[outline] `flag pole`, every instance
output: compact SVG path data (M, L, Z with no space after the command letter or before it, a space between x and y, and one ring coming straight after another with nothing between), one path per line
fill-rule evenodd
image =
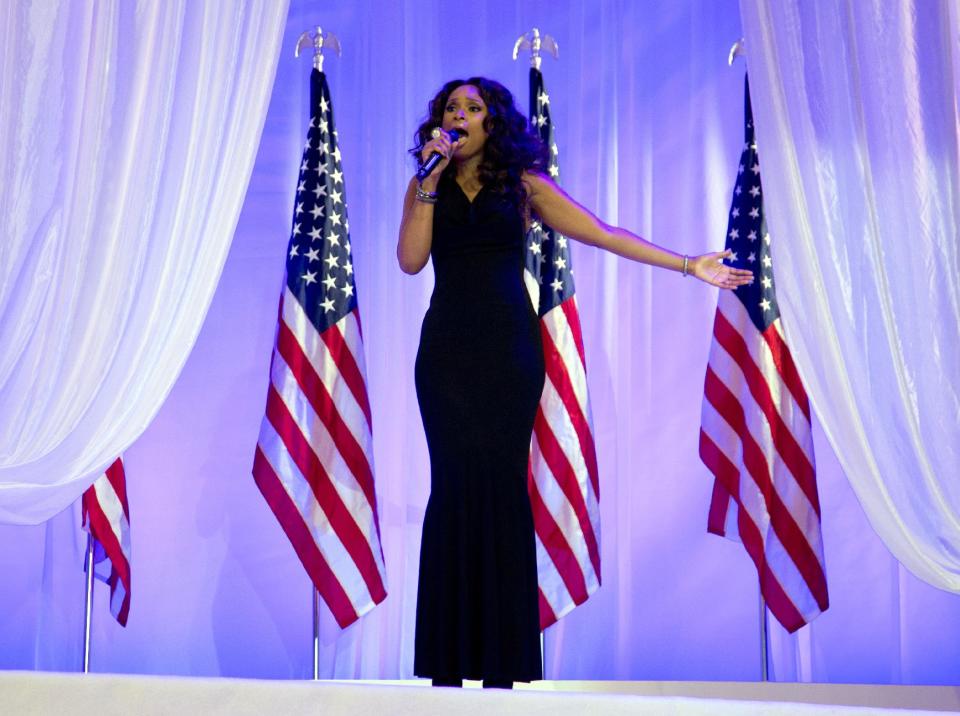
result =
M312 604L313 626L313 681L319 681L319 659L320 639L319 630L320 632L319 595L316 587L312 585Z
M763 682L769 682L769 674L768 629L767 608L765 600L761 591L760 596L760 639L761 661L761 676Z
M92 614L93 581L94 559L94 551L93 536L88 533L85 561L85 569L86 573L85 586L85 600L83 646L83 673L89 673L90 659L90 642Z

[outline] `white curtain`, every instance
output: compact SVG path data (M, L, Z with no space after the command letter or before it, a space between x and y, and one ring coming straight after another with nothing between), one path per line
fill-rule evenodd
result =
M37 523L65 508L149 425L175 381L197 337L225 261L253 165L270 96L287 7L286 0L236 0L231 2L67 1L0 4L0 152L0 514L0 522Z
M942 589L960 592L960 241L960 173L957 106L960 59L956 5L950 0L834 0L830 2L740 0L768 217L778 261L778 296L796 358L822 425L871 523L891 552L918 577Z

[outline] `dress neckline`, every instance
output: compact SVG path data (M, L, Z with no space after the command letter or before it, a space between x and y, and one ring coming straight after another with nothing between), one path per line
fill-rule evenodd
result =
M462 195L472 207L477 199L487 186L486 184L482 184L480 188L477 192L472 199L468 196L466 192L463 188L455 178L453 178L453 182L457 187Z

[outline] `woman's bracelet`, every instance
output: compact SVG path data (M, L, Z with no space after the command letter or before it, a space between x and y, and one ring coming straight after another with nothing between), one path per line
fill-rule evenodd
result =
M416 187L416 200L430 204L436 204L438 196L437 192L426 192L419 186Z
M689 274L689 258L687 255L683 255L682 275L685 277Z

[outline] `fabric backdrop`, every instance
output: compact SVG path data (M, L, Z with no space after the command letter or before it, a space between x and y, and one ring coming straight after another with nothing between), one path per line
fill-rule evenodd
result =
M358 294L363 319L389 597L344 633L324 611L321 635L321 676L393 678L411 676L417 556L429 481L426 450L413 387L413 365L421 321L433 285L430 270L412 278L399 272L394 254L403 192L413 168L404 152L432 94L450 77L486 74L505 82L526 107L527 63L509 60L514 40L535 25L558 39L561 56L542 63L557 131L563 186L597 214L683 253L720 249L743 135L743 61L728 69L726 53L742 32L736 0L638 3L624 0L500 0L455 6L435 0L292 2L265 130L229 257L195 349L155 420L125 455L133 535L133 597L128 628L120 629L109 615L104 588L96 593L92 660L95 671L298 678L311 674L310 585L289 543L254 484L249 471L265 402L269 363L300 154L307 123L309 60L294 61L292 48L299 33L317 23L339 35L345 54L326 58L343 160ZM687 278L639 266L576 244L573 253L594 415L601 486L603 585L597 594L546 633L547 678L751 680L760 678L756 573L741 546L705 533L712 478L696 457L700 409L716 292ZM772 630L774 678L840 682L958 683L960 597L931 587L900 567L873 531L823 433L815 433L831 608L794 638ZM82 575L73 514L69 511L41 526L0 528L0 668L76 668L82 621ZM773 240L778 285L790 280L789 236Z
M39 523L64 509L147 428L172 387L194 343L215 290L241 208L266 113L287 4L265 0L214 3L66 1L3 3L0 7L0 104L4 109L0 119L0 238L0 522Z
M871 523L893 554L917 576L938 587L960 593L960 230L960 156L957 131L960 55L956 3L919 0L815 3L741 0L771 233L778 238L778 263L792 267L778 274L778 292L793 340L796 358L823 427Z

